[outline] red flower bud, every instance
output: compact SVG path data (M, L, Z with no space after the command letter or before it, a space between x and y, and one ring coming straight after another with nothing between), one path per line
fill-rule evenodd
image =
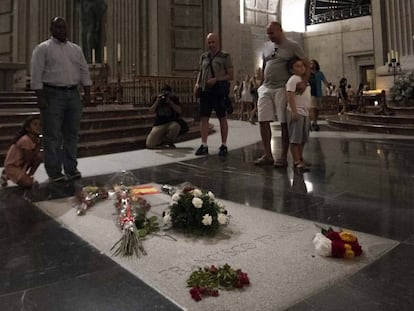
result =
M359 244L357 239L355 242L348 243L350 244L355 255L356 256L360 256L362 253L362 248Z
M217 297L219 296L219 291L217 290L211 290L210 294L212 295L210 296Z
M333 231L329 231L326 233L326 237L332 241L340 240L341 242L341 239L339 233L340 232Z
M189 292L190 292L192 299L194 299L196 301L200 301L202 299L201 294L198 287L192 287Z
M234 286L237 288L243 288L243 283L239 280L237 280Z
M345 252L345 244L343 241L339 240L333 240L332 243L332 256L338 258L344 258Z

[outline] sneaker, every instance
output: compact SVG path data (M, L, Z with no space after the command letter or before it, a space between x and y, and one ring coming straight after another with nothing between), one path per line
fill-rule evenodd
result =
M77 169L76 171L72 173L67 173L66 175L66 179L68 180L72 180L79 179L83 176L81 174Z
M219 149L218 157L219 156L227 156L228 152L228 148L224 145L221 145Z
M208 155L208 147L207 147L203 145L201 145L197 150L195 153L195 155L199 156L202 155Z
M258 166L273 165L274 163L273 159L267 157L267 156L264 155L254 161L254 165Z
M52 182L60 182L65 180L65 176L63 174L59 173L59 174L53 177L49 177L49 181Z
M313 130L315 131L319 131L320 129L320 127L316 124L313 125Z
M167 149L175 149L176 147L177 146L173 143L170 142L168 143L163 144L163 147Z

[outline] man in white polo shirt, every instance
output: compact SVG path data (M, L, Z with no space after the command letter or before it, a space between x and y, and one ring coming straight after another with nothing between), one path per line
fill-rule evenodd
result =
M83 104L88 105L90 101L90 88L92 84L88 66L81 48L67 39L67 26L65 20L60 17L54 17L51 22L50 29L52 37L36 46L32 54L31 67L31 88L36 91L38 106L40 110L43 137L44 155L44 165L50 181L55 182L81 178L81 174L77 168L77 152L78 136L82 111L82 102L78 86L83 85L84 93ZM61 174L63 168L65 175Z

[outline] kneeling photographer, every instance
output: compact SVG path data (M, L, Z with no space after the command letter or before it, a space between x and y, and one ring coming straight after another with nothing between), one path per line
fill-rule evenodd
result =
M175 148L174 143L182 130L181 126L177 121L181 112L181 108L179 100L177 96L173 95L171 87L165 84L161 90L160 94L153 100L153 105L148 109L150 114L156 113L155 121L151 131L147 137L146 142L146 146L148 149L161 148Z

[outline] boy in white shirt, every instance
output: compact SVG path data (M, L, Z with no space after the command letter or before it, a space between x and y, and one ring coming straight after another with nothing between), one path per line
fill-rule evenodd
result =
M287 115L289 139L290 147L295 169L302 171L309 171L309 168L305 164L303 160L303 149L306 142L308 141L310 124L309 112L311 105L311 95L309 84L301 95L296 92L296 85L305 78L306 70L305 64L303 60L297 57L293 57L288 63L289 70L293 73L286 84L286 88L288 100Z

